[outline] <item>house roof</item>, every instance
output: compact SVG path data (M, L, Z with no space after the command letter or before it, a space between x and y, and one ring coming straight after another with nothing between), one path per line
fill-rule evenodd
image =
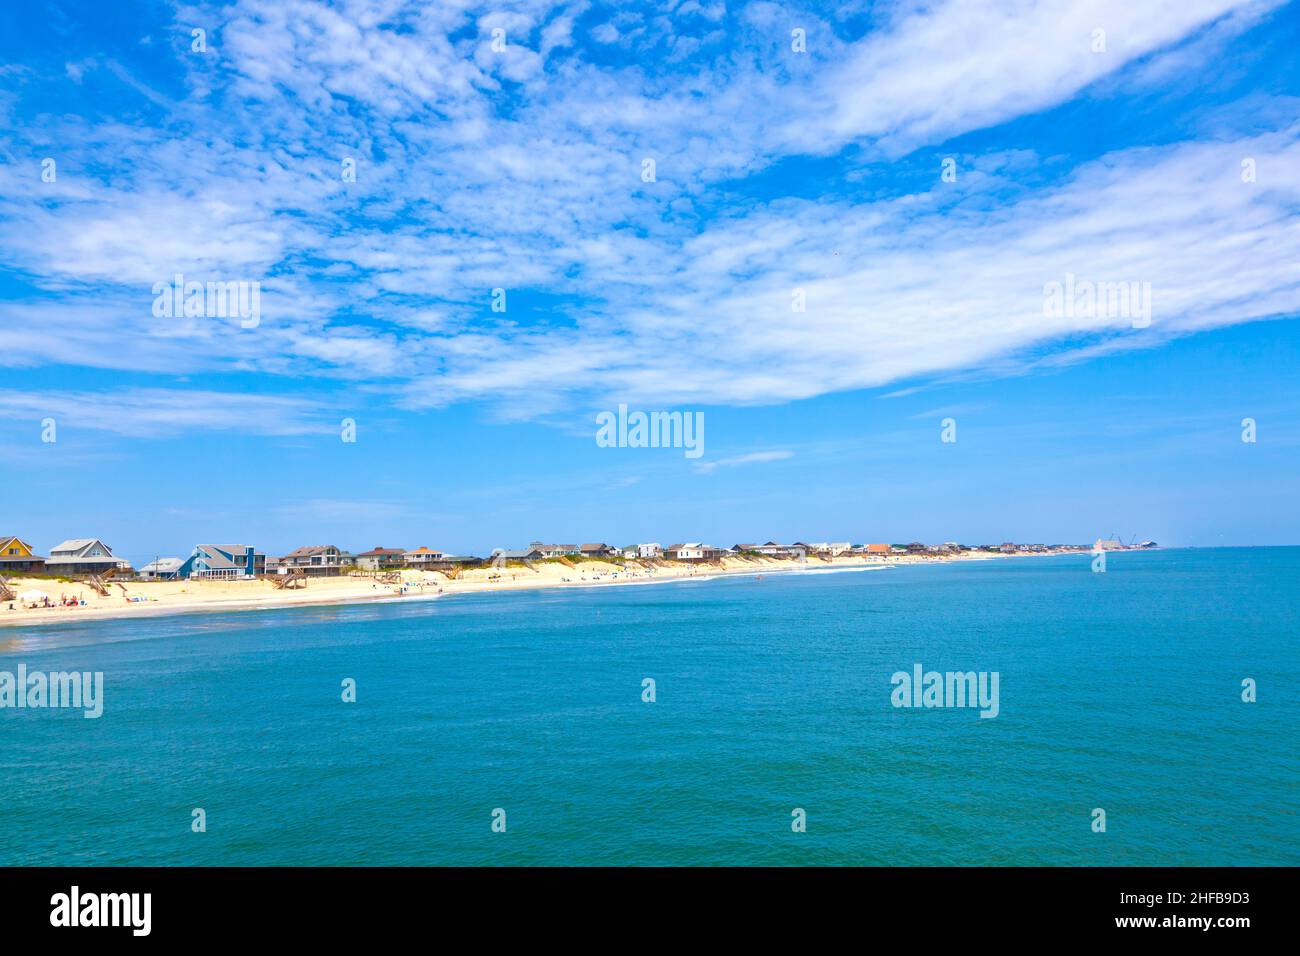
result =
M607 543L585 543L580 546L580 551L601 551L606 550L610 547Z
M284 558L299 557L306 557L324 553L330 551L339 552L336 546L318 545L320 546L304 546L287 553Z
M31 544L15 536L0 536L0 559L14 560L16 558L23 560L29 560L35 558L39 558ZM15 556L3 553L16 545L18 550L26 553Z
M196 547L196 552L202 551L204 555L204 560L208 567L214 570L232 568L236 569L246 567L246 560L236 561L233 556L245 557L251 549L248 545L235 545L201 544Z
M357 557L368 557L391 556L403 555L407 552L401 548L389 548L377 547L369 551L358 554Z
M51 549L51 555L62 553L76 554L85 550L96 544L100 544L109 557L113 552L101 539L70 539Z
M179 569L184 562L181 558L159 558L147 564L140 569L141 573L148 572L160 572L164 573L173 572Z
M404 553L407 554L442 554L442 552L423 546L418 548Z

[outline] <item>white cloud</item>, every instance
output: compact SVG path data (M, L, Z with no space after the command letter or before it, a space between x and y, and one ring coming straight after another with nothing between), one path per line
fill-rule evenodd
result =
M816 92L813 127L828 138L827 146L866 136L894 151L1000 123L1065 101L1095 81L1240 9L1277 7L1277 2L1253 3L1242 0L1146 0L1142 3L1068 2L1057 0L1002 0L992 4L970 0L951 0L902 12L891 28L853 45L844 62ZM806 125L797 120L786 132L795 139L809 135ZM1096 30L1104 31L1104 52L1093 52Z
M319 520L325 522L334 521L372 520L377 521L409 517L411 512L408 506L400 502L323 499L317 498L291 502L273 509L276 515L287 518Z
M658 52L690 22L705 25L686 70L664 71L655 54L614 66L586 62L572 31L576 9L538 0L503 11L477 4L404 4L391 0L242 0L229 8L182 10L183 19L214 23L212 56L183 58L195 96L162 101L118 67L111 75L169 115L161 130L52 117L44 135L64 144L59 182L33 187L30 170L0 166L0 250L46 294L0 306L0 365L70 364L152 372L240 371L359 380L414 408L487 398L523 415L555 410L576 393L645 404L774 402L981 367L1021 367L1055 350L1078 356L1297 309L1297 130L1111 153L1055 185L999 190L1036 160L1026 149L965 167L959 183L900 198L758 198L709 219L714 189L787 155L832 150L853 139L890 154L1058 104L1124 69L1187 69L1178 45L1273 4L1201 0L1156 3L957 2L889 5L889 19L856 44L809 17L810 56L788 56L789 18L777 5L750 5L728 30L741 31L724 55L707 22L722 16L721 4L678 9L680 22L625 11L593 31L598 41ZM180 271L197 278L258 279L264 284L263 325L250 333L209 323L160 324L149 314L149 286ZM1042 286L1069 273L1098 280L1151 281L1155 301L1151 327L1140 332L1113 320L1044 321ZM493 287L552 295L553 314L487 313ZM507 28L514 59L494 57L485 47L494 24ZM1237 171L1243 155L1257 158L1260 181L1243 185ZM644 156L657 159L659 183L640 182ZM341 158L358 160L358 182L341 182ZM1107 30L1107 53L1090 52L1093 28ZM793 288L807 291L808 312L791 312Z
M789 450L773 450L751 453L709 461L703 461L696 464L696 470L701 472L708 473L720 468L726 468L752 464L764 463L789 459L793 457L793 452Z
M955 211L938 193L875 205L800 201L769 204L701 233L659 260L672 265L660 273L648 264L638 299L627 301L615 334L603 326L504 335L494 350L450 358L445 369L411 387L410 401L435 404L518 389L520 394L569 388L574 381L629 402L764 403L866 387L1010 360L1022 366L1029 350L1092 338L1094 349L1160 343L1172 335L1295 312L1300 306L1300 232L1283 227L1300 197L1300 140L1290 131L1228 143L1194 144L1106 156L1060 187L1035 191L993 216ZM1103 314L1050 320L1044 316L1044 285L1067 277L1152 284L1151 327L1136 330L1130 317ZM1251 155L1265 173L1254 185L1240 181L1240 159ZM792 311L792 289L806 290L807 312Z
M33 442L40 436L40 421L52 417L59 429L88 429L137 438L153 438L210 430L240 431L273 436L285 436L329 433L339 427L324 420L320 408L314 402L294 397L250 393L136 388L105 392L0 390L0 413L8 418L31 419Z

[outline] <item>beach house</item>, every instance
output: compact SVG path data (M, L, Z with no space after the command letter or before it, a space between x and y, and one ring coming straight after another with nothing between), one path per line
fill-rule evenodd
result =
M406 551L402 548L392 548L376 547L368 551L356 555L356 562L358 567L364 570L374 571L399 569L405 566L405 560Z
M663 547L658 543L641 543L634 546L635 550L633 557L644 559L655 559L663 557Z
M478 556L472 555L443 554L440 560L436 564L438 570L445 570L455 568L465 568L481 566L486 563L485 559Z
M729 553L728 549L719 548L700 542L688 542L671 545L664 549L663 555L670 560L683 561L703 561L716 560Z
M141 580L150 581L173 580L178 579L180 569L184 563L183 559L172 557L158 558L139 569L138 576Z
M352 556L334 545L302 546L280 558L275 568L276 572L282 574L299 573L315 576L337 576L352 564Z
M242 544L199 544L177 571L177 577L189 579L235 579L246 578L265 573L266 555L258 552L253 546Z
M853 547L852 542L826 542L818 545L818 551L822 553L828 553L830 556L835 557L850 552Z
M577 544L548 544L541 542L535 541L530 543L529 548L538 551L542 557L549 558L580 555L582 551Z
M445 557L443 552L423 546L404 553L405 567L415 569L429 569L444 563Z
M814 554L824 558L831 558L852 552L853 546L851 542L815 542L811 543L797 542L791 548L802 548L808 554Z
M887 543L870 543L866 545L866 553L874 555L884 555L891 553L891 545Z
M58 575L101 574L122 569L123 562L113 556L111 549L101 539L70 539L51 549L49 558L45 562L46 573Z
M759 545L745 545L745 550L756 551L760 554L770 557L779 558L795 558L802 559L806 555L808 546L803 544L785 545L772 541ZM741 546L737 545L736 550L741 550Z
M538 560L546 556L540 549L533 547L526 549L494 549L490 557L492 565L499 565L509 561L522 562Z
M618 554L618 549L611 546L605 543L585 543L580 545L579 549L582 556L590 558L601 558L614 556Z
M31 545L15 536L0 536L0 575L32 573L44 573L46 566L45 558L35 554Z

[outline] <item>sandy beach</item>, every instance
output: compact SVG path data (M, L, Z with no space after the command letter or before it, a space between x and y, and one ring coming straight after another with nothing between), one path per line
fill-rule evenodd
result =
M756 557L728 558L712 563L665 562L620 564L601 561L583 561L572 567L559 563L538 563L534 567L474 568L453 579L434 571L405 571L397 584L365 575L309 578L305 587L278 589L271 580L190 580L110 583L108 596L102 596L87 584L47 578L11 578L7 581L16 595L38 590L49 596L54 606L28 606L33 602L7 601L0 605L0 626L26 626L98 619L382 601L427 600L447 595L563 587L627 586L729 575L759 575L859 569L883 569L898 565L1025 556L965 553L957 557L914 556L846 557L800 561Z

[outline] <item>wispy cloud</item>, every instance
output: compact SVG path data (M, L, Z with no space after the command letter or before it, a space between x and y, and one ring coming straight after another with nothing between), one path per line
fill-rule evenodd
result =
M817 119L833 145L865 135L892 153L1041 110L1073 97L1089 85L1226 17L1255 17L1282 1L1251 3L1238 0L1156 0L1144 4L1038 2L1031 0L988 4L953 0L935 4L899 6L893 26L849 47L840 67L819 88ZM969 41L974 36L989 38L989 43ZM791 135L796 138L801 132L796 122Z
M324 421L318 404L298 397L198 390L126 389L111 392L39 391L0 390L0 414L9 419L30 419L34 442L40 434L43 419L53 419L57 429L90 429L136 438L155 438L207 430L237 431L274 436L321 434L338 429Z
M1021 148L1008 169L964 160L959 180L862 194L791 195L772 183L732 201L784 159L858 149L855 176L917 148L1069 102L1104 81L1142 74L1145 83L1192 67L1185 51L1267 15L1276 3L1206 0L1062 5L1038 0L891 4L870 14L871 28L858 38L830 13L687 3L673 13L536 1L514 6L243 0L227 6L182 6L177 22L209 24L209 54L173 47L177 97L137 80L120 59L92 71L82 53L72 79L61 56L43 82L114 82L157 123L115 124L66 112L13 132L8 154L23 159L0 168L0 249L28 286L0 306L0 363L22 367L61 364L147 372L232 372L370 388L410 410L474 401L504 406L503 418L550 415L593 399L653 404L748 404L778 402L983 368L1005 371L1156 344L1206 328L1295 313L1300 305L1300 126L1226 121L1215 135L1151 148L1142 142L1081 163L1055 156L1056 173L1020 183L1014 177L1043 160ZM111 411L115 396L73 395L63 407L91 426L130 435L205 426L284 435L314 429L312 402L249 396L273 415L195 394L193 403L155 395L129 424ZM260 280L264 289L261 327L153 317L151 286L181 272L192 278ZM1152 324L1138 331L1117 317L1043 318L1043 286L1066 275L1152 283ZM60 155L58 181L42 184L33 156ZM790 51L792 20L808 31L808 55ZM505 314L488 311L492 288L510 294ZM1241 181L1242 159L1257 163L1258 181ZM506 30L506 50L491 50L491 30ZM645 158L656 161L655 181L641 180ZM342 161L355 162L356 182L342 180ZM791 309L795 289L806 297L806 312Z
M737 456L698 462L695 467L699 472L708 473L720 468L726 468L785 460L793 457L793 452L789 450L773 450L750 453Z
M405 502L344 500L334 499L308 499L300 501L295 501L274 508L274 513L280 517L317 520L322 522L363 520L380 521L412 516L411 510Z

